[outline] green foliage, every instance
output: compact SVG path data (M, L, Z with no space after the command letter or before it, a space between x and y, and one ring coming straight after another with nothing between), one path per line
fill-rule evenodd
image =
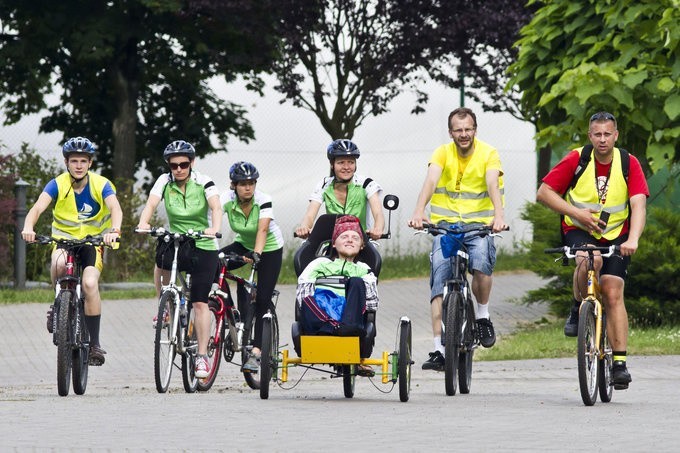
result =
M651 326L680 323L680 281L677 277L677 264L680 260L680 215L669 209L652 209L649 213L646 228L640 240L638 251L632 257L626 282L625 297L626 305L630 320L634 325ZM559 217L551 211L538 203L529 203L524 208L522 218L532 223L534 231L534 242L528 245L530 269L542 277L550 279L549 283L541 289L529 291L525 298L526 302L548 301L554 314L564 315L571 305L572 291L573 262L569 262L566 267L555 261L556 255L547 255L542 251L546 248L559 246L561 242L559 234Z
M123 221L121 231L120 247L116 250L107 250L105 266L102 275L102 281L111 282L144 281L152 282L156 242L147 235L135 234L134 230L138 223L139 217L138 213L146 201L146 194L134 188L134 181L124 181L117 188L117 197L123 213ZM159 219L157 214L153 213L150 221L151 225L159 225Z
M55 2L48 0L2 0L0 4L0 21L3 37L0 41L0 81L0 107L6 115L6 123L15 123L25 115L42 111L47 107L45 96L59 96L41 123L40 132L63 131L65 136L85 135L99 146L96 163L107 177L132 178L142 162L154 174L162 165L161 152L170 140L181 138L195 143L199 157L222 148L214 147L215 137L224 145L232 135L246 141L254 136L242 107L219 98L208 85L208 79L222 75L231 82L241 73L247 80L269 65L275 53L275 13L281 1L261 0L257 2L192 0L186 1L131 0L116 2L85 2L74 0ZM257 80L247 86L258 87ZM212 4L220 4L217 11Z
M575 143L585 142L589 116L599 110L611 111L619 119L620 143L654 171L679 160L678 139L680 135L680 54L680 10L676 0L664 0L634 4L627 2L606 2L591 0L531 2L539 7L532 21L522 29L517 61L509 68L512 76L509 86L522 90L522 112L537 125L537 148L549 146L559 150L571 149Z
M680 215L677 210L663 209L651 209L647 225L640 242L638 250L631 260L626 288L627 305L629 316L636 324L657 326L665 323L680 324L680 280L678 276L677 264L680 260ZM630 299L635 300L633 304L627 303Z
M10 249L10 244L14 228L13 216L9 215L2 215L0 218L0 275L11 275L12 271ZM15 178L13 174L5 171L5 169L11 156L6 156L0 155L0 212L5 213L10 213L14 211L15 207L15 202L13 192Z
M45 159L34 150L29 148L25 143L19 153L8 156L3 169L3 173L12 176L12 181L22 179L29 184L26 195L28 210L38 197L47 183L61 172L59 164L55 159ZM49 280L49 265L50 247L27 244L26 251L26 280ZM50 234L51 228L52 216L45 212L34 226L34 231L39 234ZM3 231L3 236L9 238L8 243L11 252L9 256L13 256L13 242L14 224L13 217L7 216L11 221L11 228ZM14 198L12 182L11 193L12 201ZM7 262L13 264L9 257ZM0 199L5 197L0 195Z

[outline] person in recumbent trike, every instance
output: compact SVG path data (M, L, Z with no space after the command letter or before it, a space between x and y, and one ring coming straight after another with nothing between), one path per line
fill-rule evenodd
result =
M296 322L293 327L293 335L296 352L301 356L300 335L330 335L359 337L360 358L369 358L373 348L375 333L375 311L378 306L377 277L371 265L379 265L380 256L375 249L368 241L358 219L354 216L332 216L328 219L320 219L315 229L328 229L331 220L336 217L330 242L320 252L321 256L317 257L307 264L299 275L296 299ZM370 365L358 364L356 374L372 376L374 373Z

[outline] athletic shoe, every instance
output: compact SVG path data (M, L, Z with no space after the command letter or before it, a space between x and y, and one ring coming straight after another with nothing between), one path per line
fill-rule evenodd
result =
M490 319L484 318L476 319L476 323L479 340L481 345L486 348L490 348L495 344L496 338L494 329L493 324Z
M196 357L195 364L195 376L200 379L203 379L207 378L210 372L210 364L209 364L206 356L201 355Z
M422 370L429 370L442 371L444 368L445 361L444 357L440 351L429 352L429 359L422 364Z
M51 334L53 333L54 312L54 305L50 305L50 306L47 312L47 319L46 323L48 332Z
M91 345L89 350L88 363L91 366L100 366L104 364L106 351L102 349L99 345Z
M625 361L614 361L612 368L612 381L614 385L614 389L619 390L623 390L628 388L629 384L632 380L631 376L627 369Z
M564 335L568 337L574 337L578 336L579 309L579 306L573 306L570 311L569 317L567 319L564 328Z
M242 370L243 372L258 373L260 367L261 357L260 355L251 354L247 360L243 365Z

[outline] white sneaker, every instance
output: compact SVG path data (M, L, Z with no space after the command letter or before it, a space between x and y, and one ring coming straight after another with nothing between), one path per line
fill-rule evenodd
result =
M195 363L195 376L200 379L204 379L207 378L210 372L210 366L206 356L200 355L202 356L197 356Z

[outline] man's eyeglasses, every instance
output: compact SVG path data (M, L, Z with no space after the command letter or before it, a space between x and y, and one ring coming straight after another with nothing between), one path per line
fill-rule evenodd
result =
M472 134L475 130L475 128L467 128L463 129L462 128L458 129L455 129L451 130L452 133L458 135L460 135L464 133L470 135L468 134Z
M612 121L616 122L616 118L610 113L606 112L597 112L591 116L590 121L591 123L595 121Z
M175 163L169 163L169 165L172 170L176 170L180 168L182 169L186 169L190 167L191 163L190 161L183 161L185 162Z

